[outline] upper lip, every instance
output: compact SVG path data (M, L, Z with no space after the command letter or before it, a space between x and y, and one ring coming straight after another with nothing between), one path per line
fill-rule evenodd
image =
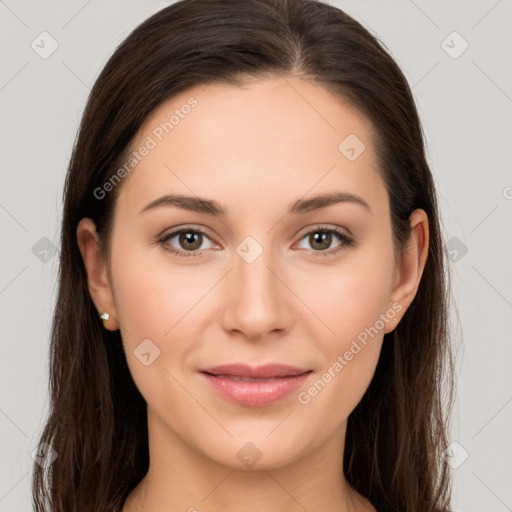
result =
M254 367L242 364L228 364L200 369L199 371L217 376L221 375L254 378L273 378L299 375L311 371L311 370L280 364L270 364Z

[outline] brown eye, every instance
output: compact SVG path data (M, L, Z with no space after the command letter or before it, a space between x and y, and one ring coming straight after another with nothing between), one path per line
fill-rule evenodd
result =
M336 228L319 226L315 230L311 231L304 236L301 240L306 240L311 249L308 250L316 256L328 256L333 255L342 250L355 245L356 244L355 239ZM337 238L339 244L335 247L331 247ZM301 247L307 249L307 247Z
M203 235L200 233L192 231L182 231L178 236L178 240L181 247L186 250L197 250L201 247Z
M190 256L200 256L204 249L212 248L213 244L207 235L198 229L186 228L181 228L183 229L176 230L163 236L159 241L164 248L172 253L185 257ZM210 246L204 246L209 240Z
M329 232L322 232L318 231L309 235L309 241L314 250L324 250L329 249L332 242L332 234Z

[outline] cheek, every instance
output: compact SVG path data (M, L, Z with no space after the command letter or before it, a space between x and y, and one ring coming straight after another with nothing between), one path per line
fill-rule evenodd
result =
M330 367L337 361L342 360L343 369L338 367L337 373L343 373L345 378L352 374L357 381L357 376L371 372L378 359L383 332L384 323L381 319L388 297L385 291L385 286L374 278L357 279L355 275L351 278L340 280L339 284L331 284L329 294L315 304L323 312L327 323L332 331L329 336L318 337L322 344L322 351L326 358L324 362L326 367Z
M115 284L114 296L127 361L135 381L144 396L144 387L150 386L151 379L170 378L163 370L166 368L172 371L176 361L184 361L187 352L193 348L187 341L184 329L194 317L194 308L211 286L207 276L203 273L191 271L191 267L170 265L157 249L125 247L120 236L113 248L112 257L113 280ZM146 362L154 360L147 368L141 360L141 354L149 353L149 357L145 356ZM157 375L156 369L162 370Z
M376 324L378 329L382 331L382 324L378 321L387 306L391 289L392 275L392 263L390 258L383 260L358 257L354 264L341 265L337 270L330 268L316 274L313 281L309 275L300 287L304 296L317 316L324 324L324 335L319 339L330 339L329 345L334 345L335 349L343 348L343 344L369 329Z
M323 325L318 322L313 336L317 341L317 347L322 355L322 366L317 379L310 388L304 390L303 400L298 401L303 404L317 402L313 407L321 409L335 421L347 416L361 399L370 382L379 359L386 324L394 318L396 311L386 311L392 282L393 259L391 251L386 257L386 251L373 253L369 251L359 254L355 263L342 266L335 272L331 269L323 275L318 274L308 289L303 285L303 294L307 293L308 300Z
M385 275L381 283L374 272L370 278L368 272L364 277L354 274L349 278L340 278L337 282L332 280L329 292L315 298L315 305L322 314L325 322L334 333L319 328L316 333L316 347L321 356L322 363L313 381L303 388L297 398L303 409L303 414L324 418L323 428L326 433L335 430L351 413L360 401L369 386L377 365L382 346L384 321L381 319L387 300Z
M149 406L156 410L165 411L172 405L176 410L186 410L190 405L189 397L181 388L180 365L188 362L188 354L195 348L189 340L197 338L191 332L187 332L187 323L194 320L194 306L209 288L198 275L183 268L179 270L148 264L149 259L146 252L146 261L133 252L128 253L116 270L114 279L116 284L115 299L123 344L129 369L135 384Z
M123 251L123 247L119 243L118 254L125 254L119 258L114 272L116 309L120 323L131 343L140 342L139 337L164 340L177 323L182 320L209 288L207 277L202 272L191 271L191 267L168 264L162 254L156 254L158 250ZM154 253L159 258L153 258Z

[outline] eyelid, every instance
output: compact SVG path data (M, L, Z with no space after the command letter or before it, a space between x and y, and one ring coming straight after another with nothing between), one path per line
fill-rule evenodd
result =
M307 250L315 256L332 256L343 250L357 245L355 238L347 228L344 232L342 227L322 224L318 224L313 226L308 227L306 232L301 235L297 243L299 243L306 237L316 232L327 232L334 233L334 235L338 237L341 243L337 246L331 249L323 250L324 251Z
M351 231L346 228L340 226L334 225L325 224L319 223L321 224L314 224L305 228L299 231L300 235L295 236L299 236L299 240L302 240L305 236L309 235L314 232L324 231L329 232L333 232L347 238L353 239L354 237L351 232Z
M204 249L192 251L187 251L180 249L176 249L169 245L169 240L177 236L183 232L190 232L199 233L210 240L214 245L220 245L212 239L212 238L203 228L188 225L177 227L165 232L158 237L158 241L164 248L166 250L181 257L190 257L201 256L208 249Z
M330 232L335 234L339 239L341 243L336 248L320 251L310 250L306 250L316 256L329 256L335 254L341 250L357 245L355 238L350 232L346 233L338 226L331 226L322 224L318 224L309 227L300 237L297 243L299 243L306 237L316 232ZM185 225L174 229L159 236L157 241L165 246L168 245L168 241L183 232L192 232L199 233L207 238L213 243L219 246L206 231L202 228L189 225ZM164 247L165 250L183 257L195 257L200 256L205 252L209 249L204 249L192 251L188 251L166 247Z

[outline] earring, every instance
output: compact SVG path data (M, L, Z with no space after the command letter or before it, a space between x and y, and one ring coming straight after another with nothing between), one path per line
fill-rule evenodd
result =
M106 321L108 320L110 316L109 313L105 312L103 312L103 313L99 315L99 316L102 321Z

